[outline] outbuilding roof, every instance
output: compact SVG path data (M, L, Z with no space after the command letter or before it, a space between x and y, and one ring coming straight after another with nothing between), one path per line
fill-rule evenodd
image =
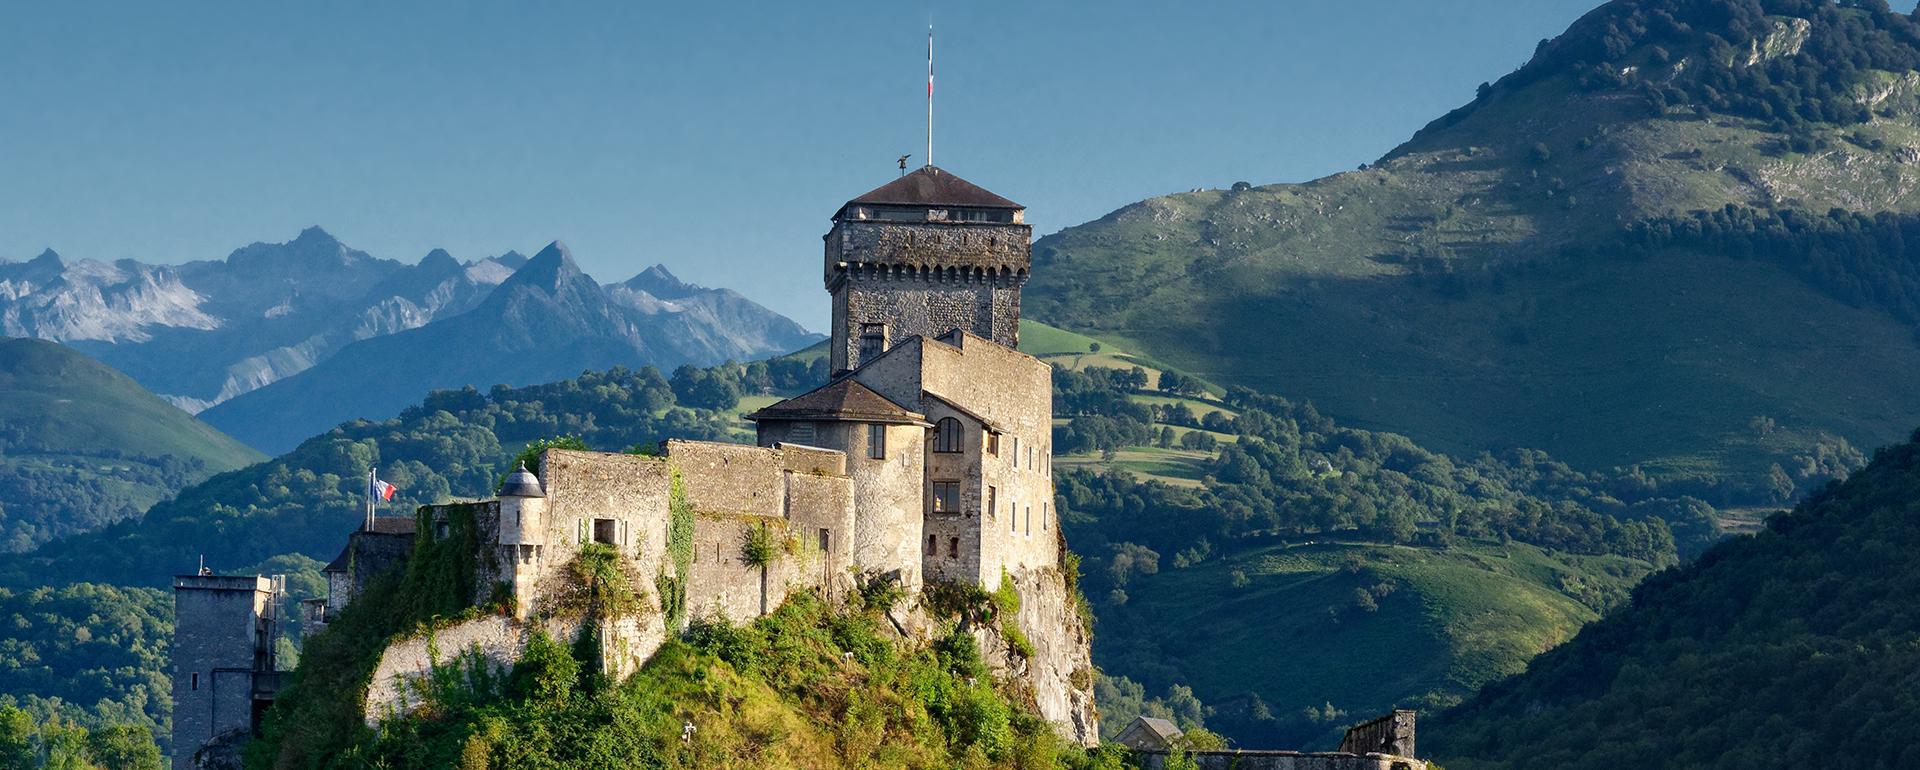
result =
M1169 720L1141 715L1137 717L1115 737L1115 742L1142 751L1166 751L1177 747L1184 733Z
M321 573L347 573L351 557L351 545L347 545L340 553L337 557L322 568Z
M753 421L791 421L814 420L927 425L925 416L897 404L850 377L844 377L811 392L771 405L746 416Z
M849 201L849 205L959 206L996 209L1024 209L1021 205L989 191L935 166L928 165L908 173Z

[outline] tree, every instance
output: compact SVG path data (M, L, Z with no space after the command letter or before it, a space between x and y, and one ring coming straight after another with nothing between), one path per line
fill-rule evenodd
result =
M10 706L0 706L0 770L36 770L38 766L38 752L35 739L35 726L32 717L23 710Z
M153 734L142 728L131 725L115 725L93 731L87 736L88 752L95 763L107 768L133 770L160 770L163 766L163 759L155 742Z

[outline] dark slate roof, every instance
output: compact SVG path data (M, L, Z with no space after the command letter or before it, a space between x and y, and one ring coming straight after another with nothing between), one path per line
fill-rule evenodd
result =
M1004 432L1003 426L951 400L928 391L922 390L922 398L933 399L981 424L993 432Z
M322 573L344 573L348 571L348 567L351 557L351 545L344 547L339 555L321 570Z
M526 465L522 463L517 470L507 476L499 492L499 496L504 497L510 496L540 498L546 496L540 481L537 477L527 469Z
M848 204L927 206L960 206L1001 209L1023 209L1021 205L987 190L934 166L924 166L849 201Z
M372 521L372 528L365 530L376 534L388 534L411 535L416 534L416 522L414 518L409 516L376 516Z
M909 410L884 397L850 377L843 378L803 395L774 404L746 416L753 421L774 420L778 421L817 420L903 424L926 424L924 415Z

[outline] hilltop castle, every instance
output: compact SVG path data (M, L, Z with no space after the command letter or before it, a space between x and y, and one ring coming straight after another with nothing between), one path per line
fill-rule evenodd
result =
M305 608L310 627L318 627L425 542L469 549L474 604L508 608L393 644L383 653L363 705L369 723L411 708L418 679L453 656L473 651L503 667L515 660L535 629L568 638L585 626L568 604L580 580L572 566L584 550L616 554L620 568L654 591L645 611L595 624L604 670L624 676L695 618L746 620L771 612L793 591L815 591L834 601L875 582L895 582L910 597L889 614L901 635L925 635L931 628L912 600L933 582L972 584L993 590L1009 582L1023 597L1016 622L1027 641L1016 648L993 627L975 631L997 673L1030 686L1042 714L1066 737L1087 744L1098 740L1088 637L1060 565L1064 553L1051 482L1050 366L1017 350L1021 287L1029 276L1031 235L1022 206L929 165L847 202L836 211L825 239L824 280L833 301L829 384L754 412L759 446L669 440L660 456L547 450L534 468L510 473L495 499L426 507L416 519L378 518L352 534L342 555L326 568L331 594ZM237 611L258 627L271 585L182 577L175 585L182 626L174 648L175 681L218 681L246 705L216 706L196 689L175 687L175 768L191 767L195 747L248 730L272 695L270 665L260 664L258 634L234 642ZM237 607L233 612L185 612L203 606Z

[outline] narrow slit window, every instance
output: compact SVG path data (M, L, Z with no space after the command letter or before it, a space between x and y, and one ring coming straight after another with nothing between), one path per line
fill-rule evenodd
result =
M949 539L949 547L948 556L951 560L957 558L959 554L959 540L956 536Z
M863 362L879 355L885 351L887 344L887 330L885 324L871 323L862 323L859 342L860 350L860 357Z

